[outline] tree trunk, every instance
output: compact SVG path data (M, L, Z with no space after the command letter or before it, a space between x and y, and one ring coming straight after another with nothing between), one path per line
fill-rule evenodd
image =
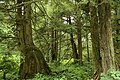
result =
M109 68L113 67L111 68L115 68L114 52L113 41L112 34L111 19L111 8L110 3L105 3L104 0L98 0L98 4L102 4L98 6L99 21L100 31L100 42L101 46L100 44L101 52L102 64L102 68L103 72L106 72Z
M32 8L31 10L31 4L28 3L28 5L25 5L24 8L24 14L22 14L22 6L17 9L17 21L16 19L18 33L19 45L21 51L23 55L23 60L21 60L20 70L19 75L20 73L20 79L23 80L21 79L31 78L37 73L49 74L51 71L46 62L43 55L42 54L38 48L36 48L33 42L32 35L32 29L31 18L32 20L31 15ZM17 2L17 4L21 4L22 2L23 1L19 0ZM25 2L26 2L30 0L25 0ZM22 18L24 19L21 19Z
M62 46L62 39L61 35L62 37L62 32L61 31L59 32L60 38L58 44L59 42L59 49L58 58L59 64L61 59Z
M78 63L78 56L77 49L76 45L74 41L73 34L70 34L71 39L70 37L72 48L73 53L74 63Z
M52 41L51 48L51 61L52 63L55 59L55 48L54 35L54 31L52 27L51 37Z
M82 27L81 29L82 25L80 21L82 20L78 19L80 20L77 20L77 32L78 44L78 53L79 57L78 55L80 65L82 65L83 64L82 59L82 35L81 31Z
M90 57L89 44L89 35L87 34L89 34L87 30L86 33L86 42L87 46L86 44L87 49L87 53L88 57L87 55L88 59L87 57L89 63L90 61Z
M58 50L58 46L57 35L57 31L52 29L52 35L51 33L52 43L51 47L52 46L51 52L52 62L57 61Z
M92 45L92 50L94 57L94 63L95 67L94 72L94 77L93 75L94 80L100 80L100 76L102 64L101 62L100 49L99 33L98 21L97 10L95 6L91 3L89 5L90 11L90 15L91 19L90 20L91 31Z
M58 33L55 29L55 58L56 62L57 60L58 56L57 58L58 54Z
M78 56L77 49L76 45L74 41L73 34L71 32L70 37L71 42L73 53L74 63L78 63ZM69 15L68 21L69 25L73 24L71 23L71 19Z

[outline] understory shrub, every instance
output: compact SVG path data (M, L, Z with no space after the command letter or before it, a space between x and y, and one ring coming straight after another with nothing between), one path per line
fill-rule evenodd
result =
M101 75L101 80L120 80L120 71L117 71L111 68L105 73L107 74L103 73Z
M50 66L53 72L52 71L51 75L36 74L36 76L32 79L35 80L90 80L93 73L93 69L90 63L86 63L82 66L78 65L79 64L74 64L62 65L56 66L55 64L51 64L51 66Z

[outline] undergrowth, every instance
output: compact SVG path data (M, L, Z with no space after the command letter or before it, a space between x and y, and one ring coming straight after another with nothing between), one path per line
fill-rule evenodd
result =
M120 71L117 71L111 68L105 73L102 73L101 76L101 80L120 80Z
M90 63L86 63L82 65L84 66L81 66L77 64L69 64L65 65L63 64L59 65L59 66L54 63L55 64L50 64L50 66L53 72L52 71L51 75L36 74L36 76L32 79L35 80L87 80L91 79L91 77L93 73L93 69L91 64Z

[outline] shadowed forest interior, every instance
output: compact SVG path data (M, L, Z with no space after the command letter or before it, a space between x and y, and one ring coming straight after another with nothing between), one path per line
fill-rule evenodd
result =
M0 80L120 80L120 0L0 0Z

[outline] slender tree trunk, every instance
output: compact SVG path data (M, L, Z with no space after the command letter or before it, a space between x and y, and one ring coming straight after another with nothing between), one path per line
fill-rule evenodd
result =
M76 45L74 41L73 34L71 32L70 37L71 42L73 53L74 63L78 63L78 56L77 49ZM69 16L68 21L69 25L73 24L71 22L71 18Z
M94 76L93 75L94 79L95 80L100 80L100 76L102 64L101 62L100 49L99 33L98 21L97 10L95 6L91 3L89 5L90 10L90 14L91 20L90 19L91 31L92 45L92 51L94 56L94 60L95 64L94 62L95 67Z
M102 4L98 6L99 22L100 26L99 24L100 28L100 42L101 46L100 44L101 51L102 63L102 68L103 72L106 72L109 68L113 67L111 68L115 68L114 52L113 41L112 34L111 19L111 8L110 3L105 3L104 0L98 0L98 4Z
M74 41L73 34L70 34L71 39L70 37L72 47L73 53L74 63L78 63L78 56L77 49L76 45Z
M58 33L55 29L55 59L57 62L58 54Z
M86 46L87 48L87 52L88 56L87 55L88 59L88 62L90 62L90 58L89 45L89 35L87 34L89 34L86 30L86 42L87 46Z
M52 58L52 62L55 61L57 61L58 50L58 46L57 35L57 31L52 29L52 35L51 33L52 41L52 47L51 52Z
M78 56L80 65L82 65L83 64L82 59L82 35L81 31L82 27L81 29L82 25L80 22L81 21L80 18L77 22L77 32L78 44L78 52L79 58Z
M32 29L31 18L32 20L31 15L31 4L27 4L29 5L24 6L24 13L22 16L22 8L21 8L22 6L17 9L17 21L16 19L18 33L19 45L21 51L23 55L23 59L20 66L20 79L23 80L21 79L31 78L37 73L49 74L51 71L46 62L42 54L38 48L36 48L33 42L32 35ZM18 4L22 3L22 1L20 0L18 0L17 3ZM26 2L30 0L25 0L25 2ZM21 19L22 18L24 19Z
M62 43L62 39L61 35L62 37L62 32L60 30L59 34L60 36L59 43L59 47L58 60L60 64L61 56L60 54L61 54Z
M49 51L51 47L51 44L50 43L46 43L48 44L48 49L49 49L47 54L46 55L46 61L49 62L50 62L51 53ZM47 38L48 40L52 38L50 36L51 34L50 33L52 32L47 31L46 34L47 34Z
M55 44L54 40L55 42L54 37L54 31L52 27L51 37L52 41L51 48L51 61L53 62L55 59Z

